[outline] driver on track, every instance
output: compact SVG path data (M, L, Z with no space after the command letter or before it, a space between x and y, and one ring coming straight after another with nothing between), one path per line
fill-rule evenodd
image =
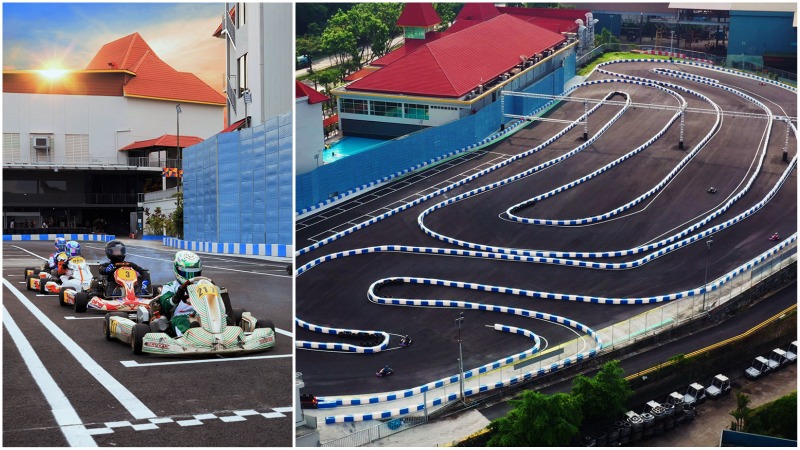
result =
M47 261L43 267L44 270L56 270L58 267L58 263L57 258L59 254L65 252L67 243L64 237L60 237L55 239L54 245L56 251L50 255Z
M69 268L69 263L72 258L79 256L81 256L81 247L79 243L75 241L67 241L64 254L68 257L64 261L59 261L58 274L62 283L72 278L73 276L73 270Z
M141 280L141 287L142 295L148 295L147 289L150 287L150 276L149 271L134 263L125 261L126 249L125 244L117 240L112 240L107 243L105 247L105 252L109 260L100 264L99 272L101 276L105 276L107 283L106 295L111 296L116 288L118 287L114 278L114 274L117 268L124 263L134 269L137 273L139 280Z
M201 275L202 265L198 255L189 251L180 251L175 254L173 265L173 270L176 280L163 285L160 296L151 302L151 313L164 311L170 319L171 324L177 337L182 336L192 325L191 317L195 315L195 310L191 304L188 295L187 288L191 283L191 279Z

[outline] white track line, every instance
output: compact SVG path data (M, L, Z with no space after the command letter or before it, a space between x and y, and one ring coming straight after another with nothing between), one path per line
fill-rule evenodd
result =
M98 446L86 429L77 413L65 395L48 371L5 307L3 305L3 324L14 342L32 377L50 406L51 411L70 447L94 447Z
M3 278L2 282L9 290L56 339L61 344L67 349L83 368L114 396L117 401L136 419L144 419L157 417L154 413L121 383L112 376L72 339L43 313L15 287L7 280Z
M119 361L122 365L128 368L134 367L157 366L191 364L229 362L234 362L247 360L264 359L287 358L292 358L293 354L284 354L280 355L271 355L259 356L243 357L225 358L213 359L193 360L173 361L146 363L141 363L133 360Z

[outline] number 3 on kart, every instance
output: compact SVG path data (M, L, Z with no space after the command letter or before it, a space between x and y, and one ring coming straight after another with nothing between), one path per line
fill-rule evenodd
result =
M133 270L129 269L120 269L118 273L118 278L123 281L131 281L135 279L136 279L135 273Z

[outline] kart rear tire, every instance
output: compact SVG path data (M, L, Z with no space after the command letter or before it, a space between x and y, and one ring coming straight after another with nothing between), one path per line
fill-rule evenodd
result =
M31 288L31 280L33 277L33 275L28 275L26 278L26 289L30 291L34 289Z
M65 302L64 297L65 299L64 295L66 288L67 287L61 287L61 288L59 291L58 297L60 306L68 306Z
M89 300L87 292L80 292L76 294L74 308L77 313L81 313L86 312Z
M132 350L134 354L139 355L143 354L143 339L146 334L150 332L150 327L146 325L142 324L136 324L133 328L131 334L131 342Z
M47 291L45 289L46 284L48 279L40 279L39 286L39 290L40 294L45 294Z
M33 267L26 267L24 270L24 275L23 275L27 280L27 277L37 271L37 268Z
M256 329L263 328L267 328L271 329L274 334L275 332L275 328L274 324L271 320L267 319L258 319L255 326Z
M127 317L127 313L117 312L111 312L106 314L104 318L103 329L106 340L113 340L110 331L110 317Z

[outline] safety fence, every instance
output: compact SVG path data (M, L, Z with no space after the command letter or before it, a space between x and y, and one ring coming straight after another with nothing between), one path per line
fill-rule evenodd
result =
M428 422L428 417L404 417L392 419L378 425L361 430L344 437L323 443L321 443L320 447L356 447L365 445Z
M115 239L115 235L95 234L33 234L9 235L3 234L3 241L52 241L59 237L62 237L67 240L84 241L94 241L107 242Z
M291 246L293 238L292 183L293 164L292 149L292 113L287 113L270 119L259 125L234 132L218 134L185 150L184 203L184 235L187 241L208 243L276 244L284 247Z
M291 258L293 251L292 245L274 244L231 243L189 241L171 237L161 237L163 245L183 250L211 253L239 255L248 255L287 258Z

